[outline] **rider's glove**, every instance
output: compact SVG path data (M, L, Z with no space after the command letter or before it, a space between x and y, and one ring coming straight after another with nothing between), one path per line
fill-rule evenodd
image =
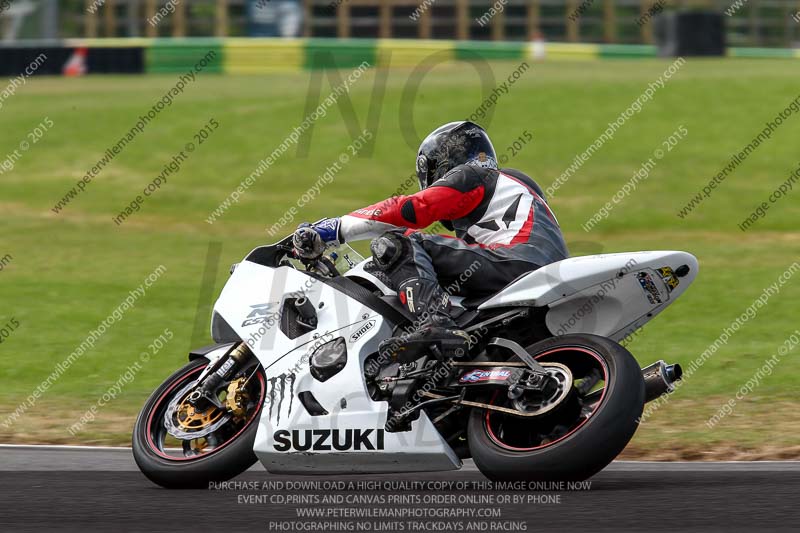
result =
M293 235L293 245L296 256L305 259L316 259L321 256L324 251L325 246L318 232L313 229L310 224L305 223L300 225Z
M304 223L299 225L293 236L293 245L297 256L306 259L315 259L321 256L324 251L326 246L336 246L341 244L339 237L339 227L340 223L338 218L323 219L313 224Z
M324 243L329 246L340 246L345 240L341 238L340 231L341 222L339 218L326 218L316 222L311 225L320 236Z

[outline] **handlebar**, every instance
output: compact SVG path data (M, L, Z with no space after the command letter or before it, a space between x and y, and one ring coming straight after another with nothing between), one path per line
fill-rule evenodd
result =
M292 233L276 243L259 247L250 252L244 259L248 261L272 268L277 268L281 266L289 266L296 269L303 270L311 274L327 277L338 277L345 271L351 268L364 259L360 254L345 244L339 249L329 249L321 256L313 260L302 259L295 255L292 240ZM346 260L347 264L337 262L341 259Z

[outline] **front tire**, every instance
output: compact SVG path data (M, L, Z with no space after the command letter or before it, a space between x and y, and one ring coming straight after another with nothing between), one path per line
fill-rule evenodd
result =
M196 378L210 362L204 358L200 358L189 363L174 373L150 396L135 422L132 438L132 447L134 458L141 471L153 482L166 488L207 488L209 482L228 480L242 473L256 462L253 446L258 426L257 421L263 408L266 383L263 371L259 366L255 371L252 405L241 425L221 430L223 435L230 436L217 439L211 450L205 453L191 450L177 451L166 442L169 438L164 427L163 417L166 407L186 385Z
M469 419L468 430L470 451L480 471L490 479L506 481L574 481L587 479L603 469L624 449L637 429L645 398L644 383L639 365L625 348L607 338L586 334L572 334L545 340L528 347L527 351L538 361L559 362L568 366L578 381L602 371L603 387L579 393L576 386L569 404L555 414L528 419L482 409L473 409ZM498 393L489 399L489 403L498 405L506 401L504 393Z

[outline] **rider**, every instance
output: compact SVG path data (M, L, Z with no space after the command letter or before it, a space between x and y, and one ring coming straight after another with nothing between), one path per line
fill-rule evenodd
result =
M548 205L540 188L530 177L515 169L498 169L496 153L485 130L471 121L457 121L440 126L426 137L418 150L416 169L421 191L411 195L393 197L338 218L328 218L313 224L301 224L294 236L295 251L300 257L313 258L319 256L327 245L335 246L345 242L373 238L371 248L374 266L385 273L397 291L400 301L415 318L415 329L412 333L382 341L380 354L405 363L413 361L430 345L436 343L445 357L460 356L466 352L470 337L451 319L449 295L441 286L458 280L456 294L482 297L497 292L520 275L568 257L567 249L557 221ZM438 220L457 237L412 231L425 228Z

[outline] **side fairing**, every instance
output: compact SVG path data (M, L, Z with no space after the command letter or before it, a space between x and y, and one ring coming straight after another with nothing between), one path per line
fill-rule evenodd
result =
M363 365L367 356L375 353L381 340L391 336L393 325L376 312L325 283L289 267L270 268L246 261L239 265L223 290L214 309L250 347L265 369L267 381L267 392L253 450L270 472L366 472L458 469L460 461L424 414L412 424L412 431L397 433L385 432L388 403L372 401L363 379ZM280 328L284 299L306 297L315 309L318 321L317 328L291 340ZM310 361L316 348L340 338L344 339L347 354L346 363L340 371L325 381L319 381L310 373ZM301 400L310 396L325 412L309 410Z

